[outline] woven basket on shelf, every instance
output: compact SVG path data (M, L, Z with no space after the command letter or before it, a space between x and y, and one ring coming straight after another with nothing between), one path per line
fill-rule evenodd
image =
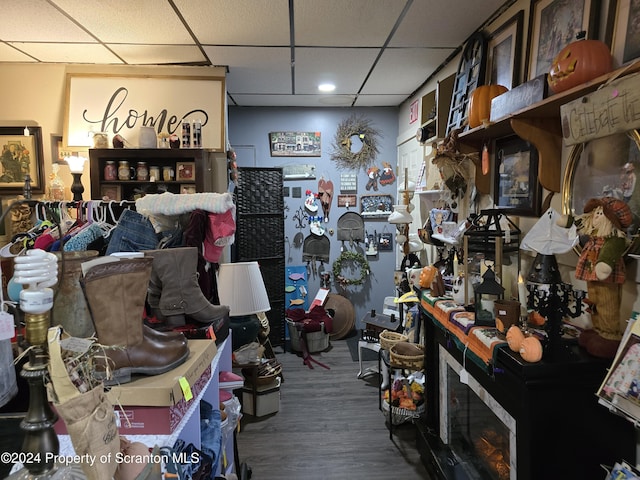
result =
M422 370L424 363L424 347L423 345L406 342L398 342L390 348L390 362L392 366L416 370Z
M400 333L386 330L383 330L379 335L379 340L381 348L386 350L390 350L392 346L399 342L405 342L408 340L408 336Z

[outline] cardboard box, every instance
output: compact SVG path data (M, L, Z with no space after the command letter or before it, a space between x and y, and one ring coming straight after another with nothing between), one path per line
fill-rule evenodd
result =
M191 387L200 379L205 370L210 366L217 352L217 348L213 340L188 340L190 354L186 362L165 374L153 376L142 376L131 382L120 386L112 387L106 395L113 405L140 406L150 407L159 406L175 406L184 398L180 380L183 376Z
M253 389L250 385L242 388L242 406L243 412L249 415L254 415L259 417L271 414L279 411L280 397L280 377L277 377L275 381L271 384L257 387L256 398L256 413L254 414L253 393Z
M546 74L543 74L522 84L492 99L491 106L490 121L495 122L505 117L514 112L530 106L541 101L548 96L548 87Z
M207 386L211 379L211 365L201 375L199 379L190 387L193 397L188 402L183 398L176 405L160 407L113 405L117 420L119 434L138 435L166 435L174 432L189 409L193 407L196 398ZM54 424L54 429L57 434L68 434L64 421L60 419Z

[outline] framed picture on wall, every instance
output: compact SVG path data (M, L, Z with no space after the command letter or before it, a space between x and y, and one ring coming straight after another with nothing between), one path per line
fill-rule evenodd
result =
M640 20L640 0L618 0L615 18L612 43L612 53L616 62L616 66L625 65L640 57Z
M364 195L360 196L360 213L363 218L385 218L389 216L393 210L393 196L384 194L375 194L371 195Z
M195 162L177 162L176 167L176 181L189 181L194 182L196 177L195 176Z
M597 38L597 8L593 7L599 4L599 0L532 0L532 7L530 15L530 44L528 50L529 57L527 78L532 79L538 76L549 72L554 58L564 47L575 40L578 33L582 31L587 31L587 38Z
M317 157L321 156L321 132L299 132L281 131L279 132L273 132L269 133L270 151L272 157L281 156L296 156Z
M495 141L495 154L496 172L494 190L494 199L496 207L505 209L508 214L524 216L539 216L540 210L541 187L537 179L538 167L538 154L536 148L528 142L517 136L509 136Z
M121 185L113 185L105 184L100 186L101 199L104 201L122 201Z
M502 85L509 89L511 89L519 84L520 58L520 54L522 50L522 34L524 18L524 11L520 10L518 13L509 19L501 26L490 34L488 41L487 64L487 70L488 84L495 85Z
M25 180L29 175L32 193L44 193L43 148L41 127L28 127L29 136L23 127L0 127L0 144L2 151L0 158L0 195L22 194L24 190Z

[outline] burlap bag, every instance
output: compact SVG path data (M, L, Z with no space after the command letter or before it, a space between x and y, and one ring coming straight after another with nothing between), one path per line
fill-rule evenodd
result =
M68 376L62 356L59 342L61 331L58 327L54 327L49 330L49 372L57 400L54 404L57 412L64 422L71 439L76 455L87 455L81 463L83 471L89 480L112 480L117 467L116 458L120 448L120 441L113 407L107 398L102 383L85 393L80 393ZM95 460L92 465L89 458Z

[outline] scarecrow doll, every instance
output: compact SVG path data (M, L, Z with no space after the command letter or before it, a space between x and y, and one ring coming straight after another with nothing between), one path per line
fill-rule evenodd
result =
M574 221L581 238L582 250L576 268L576 278L587 282L587 297L591 304L593 329L584 330L577 341L583 347L593 356L609 359L615 357L622 335L620 324L620 309L622 286L625 280L625 270L623 255L628 245L625 231L632 222L632 212L626 203L613 197L603 197L589 199L584 208L584 213L576 218L565 216L559 217L557 223L561 226L568 228Z

